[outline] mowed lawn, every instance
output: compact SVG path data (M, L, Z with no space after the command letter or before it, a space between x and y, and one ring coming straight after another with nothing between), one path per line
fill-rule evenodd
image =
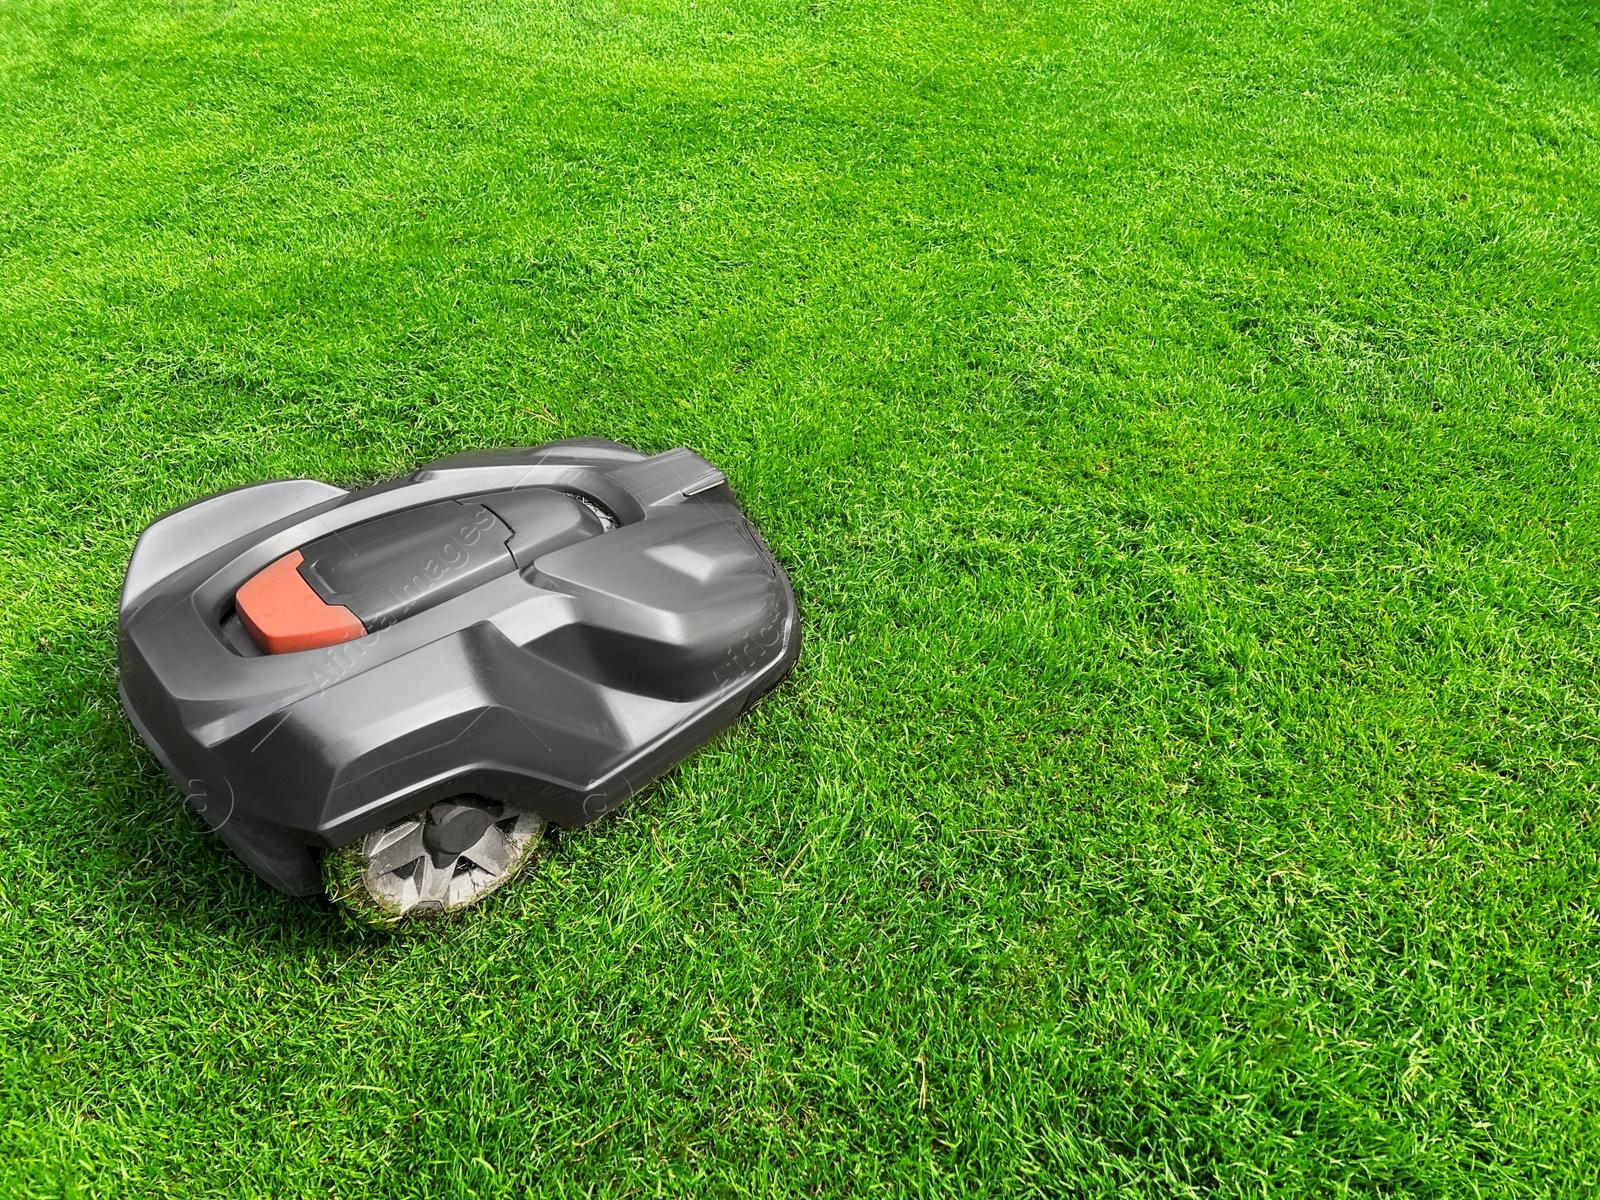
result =
M5 0L0 13L0 1185L4 1196L1580 1196L1600 1190L1600 141L1600 10L1582 0L422 0ZM700 451L722 467L796 583L807 635L798 670L737 728L596 827L550 837L540 870L465 919L389 939L346 929L329 906L273 894L203 830L131 731L115 699L115 596L135 536L161 512L222 487L294 475L360 486L452 451L586 434Z

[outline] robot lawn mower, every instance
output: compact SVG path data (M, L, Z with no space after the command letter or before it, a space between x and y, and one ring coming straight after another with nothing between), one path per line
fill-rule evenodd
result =
M260 483L206 498L158 519L137 541L119 604L120 697L138 733L215 832L270 885L292 896L327 892L358 920L379 925L468 907L506 882L535 854L547 821L569 829L590 823L729 725L786 675L799 653L800 625L791 586L713 465L685 449L650 457L608 440L572 439L535 448L467 453L435 461L406 477L350 492L307 479Z

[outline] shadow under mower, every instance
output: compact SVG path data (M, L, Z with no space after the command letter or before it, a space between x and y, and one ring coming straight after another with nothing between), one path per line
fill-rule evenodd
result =
M800 622L790 584L714 465L685 449L649 456L607 439L577 438L533 448L471 452L433 461L410 475L350 493L310 479L258 483L204 499L160 517L137 540L119 607L119 696L137 732L214 831L270 886L294 896L326 892L360 923L383 926L469 907L513 877L536 853L547 821L568 829L589 824L730 725L789 672L800 650Z

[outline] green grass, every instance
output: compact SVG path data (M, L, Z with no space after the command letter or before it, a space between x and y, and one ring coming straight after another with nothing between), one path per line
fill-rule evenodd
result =
M15 0L0 6L0 851L0 1193L20 1197L689 1195L1575 1196L1600 1192L1600 517L1600 12L1582 0L1082 0L1076 4L910 0L346 0ZM121 717L114 692L114 601L133 538L162 511L217 489L279 475L367 483L446 452L583 434L701 451L725 469L797 585L808 637L798 671L739 727L601 825L550 840L544 866L468 919L395 940L348 932L328 907L271 894L202 830Z

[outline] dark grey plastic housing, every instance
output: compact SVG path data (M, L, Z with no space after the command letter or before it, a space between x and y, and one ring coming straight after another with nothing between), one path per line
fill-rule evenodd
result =
M260 483L198 501L158 519L138 540L127 572L119 618L120 695L135 729L213 829L270 885L295 896L322 890L316 849L342 846L441 799L468 793L524 808L568 829L592 822L721 731L787 674L800 652L800 625L791 586L715 467L687 449L649 456L605 439L574 439L533 448L469 453L434 461L409 476L354 492L304 480ZM295 549L303 552L302 575L325 601L349 604L372 633L320 649L264 655L240 627L233 600L242 583ZM444 541L466 526L486 531L480 545L446 545Z

